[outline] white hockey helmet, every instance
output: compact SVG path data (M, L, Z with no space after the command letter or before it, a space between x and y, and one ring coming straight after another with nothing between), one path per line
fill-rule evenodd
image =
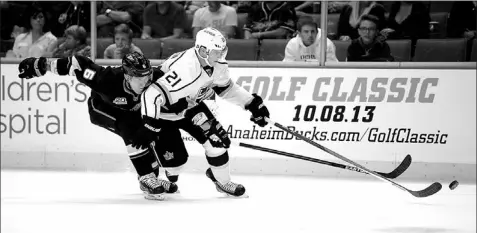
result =
M204 59L208 65L210 65L208 61L208 54L209 54L211 50L217 50L222 51L222 54L218 61L225 61L225 58L227 54L228 50L225 37L223 36L221 32L211 27L207 27L199 31L196 36L195 45L195 49L198 54L200 48L205 48L206 50L207 55Z

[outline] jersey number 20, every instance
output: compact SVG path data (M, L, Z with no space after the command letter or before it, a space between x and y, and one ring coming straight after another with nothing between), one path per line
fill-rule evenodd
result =
M165 78L166 81L171 84L172 87L176 86L181 80L178 76L176 72L174 71L171 72L173 73L169 73Z

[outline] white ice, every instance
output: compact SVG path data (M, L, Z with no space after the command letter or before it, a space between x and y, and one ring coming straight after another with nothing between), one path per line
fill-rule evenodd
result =
M396 232L415 233L419 232L438 233L476 232L476 184L462 184L452 192L448 187L448 182L443 181L442 191L428 198L416 198L392 186L371 177L365 180L326 179L306 177L266 176L243 176L232 174L234 180L244 184L250 197L246 199L224 198L203 173L186 173L181 176L178 184L182 194L168 196L168 200L162 202L145 200L139 190L137 180L133 173L103 173L1 170L1 233L26 233L43 232L54 233L127 232L148 233L153 232L174 233L178 232L265 233L294 233L298 232L345 233L381 233ZM422 189L431 183L420 183L404 182L396 180L409 188Z

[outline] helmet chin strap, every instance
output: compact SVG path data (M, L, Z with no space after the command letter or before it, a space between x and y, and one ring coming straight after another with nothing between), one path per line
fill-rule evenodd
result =
M200 55L198 51L196 51L196 53L200 60L201 58L208 66L212 66L208 61L209 56L207 53L205 58Z

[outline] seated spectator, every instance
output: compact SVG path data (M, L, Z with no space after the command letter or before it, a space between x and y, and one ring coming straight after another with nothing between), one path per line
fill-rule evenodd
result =
M453 5L449 15L448 24L448 32L447 36L453 38L464 38L471 39L476 38L476 21L477 17L476 13L477 5L477 1L455 1Z
M404 1L402 2L394 2L391 8L387 24L387 28L383 29L381 33L388 38L393 39L411 39L414 45L418 38L428 38L429 36L430 29L429 25L430 21L430 16L429 11L424 3L420 2L412 2Z
M237 15L234 8L225 5L220 2L209 1L207 7L201 8L195 12L192 25L193 29L193 37L202 29L208 27L212 27L218 30L223 34L225 38L233 38L235 33L235 27L237 27Z
M118 25L123 23L128 25L139 38L140 34L141 36L142 18L145 2L137 1L102 1L97 3L98 5L98 13L96 17L98 29L98 37L114 37L114 28Z
M287 44L285 51L285 57L283 61L314 61L318 62L320 58L321 44L321 31L318 27L317 23L313 21L312 17L303 17L298 23L298 35L290 40ZM327 38L326 61L338 62L335 50L335 46L331 40Z
M66 38L64 42L60 44L58 48L53 52L53 57L57 58L61 58L73 56L78 55L89 57L91 57L91 48L86 42L88 36L86 30L81 26L73 25L66 29L64 35Z
M347 61L395 61L391 53L390 48L386 41L382 40L378 37L379 33L378 28L379 19L373 15L363 15L361 18L358 29L360 36L359 38L352 40L352 41L348 48L347 57Z
M207 6L207 3L204 1L186 1L185 6L184 5L186 14L194 15L197 10L199 9Z
M125 24L120 24L115 28L114 43L107 47L104 52L104 59L121 59L128 53L136 51L142 54L142 51L136 46L132 43L133 37L133 31Z
M253 5L248 14L247 22L244 26L244 39L284 39L291 38L296 29L296 22L297 18L294 9L287 2L275 1L266 1Z
M351 2L342 9L338 23L338 28L337 37L342 41L346 41L356 39L360 36L359 35L357 28L362 16L367 14L376 16L379 20L378 24L377 26L378 30L384 28L386 22L385 13L385 8L380 4L374 1L361 1L359 2Z
M68 2L63 2L67 4L57 4L57 2L49 2L53 5L57 5L58 9L56 9L57 14L52 15L53 17L52 29L52 33L56 36L59 37L63 36L66 30L73 25L82 26L86 31L90 31L90 6L89 2L77 1L72 1Z
M187 17L183 6L175 2L165 1L157 1L146 6L143 17L144 22L143 27L143 32L141 38L144 39L159 38L163 40L180 38L185 28Z
M15 39L14 45L12 50L7 53L7 57L25 58L30 57L38 57L42 56L47 57L51 57L53 51L57 44L57 39L49 30L46 26L46 21L45 14L42 8L38 6L30 6L26 11L24 20L26 20L29 22L24 24L27 32L18 35Z

